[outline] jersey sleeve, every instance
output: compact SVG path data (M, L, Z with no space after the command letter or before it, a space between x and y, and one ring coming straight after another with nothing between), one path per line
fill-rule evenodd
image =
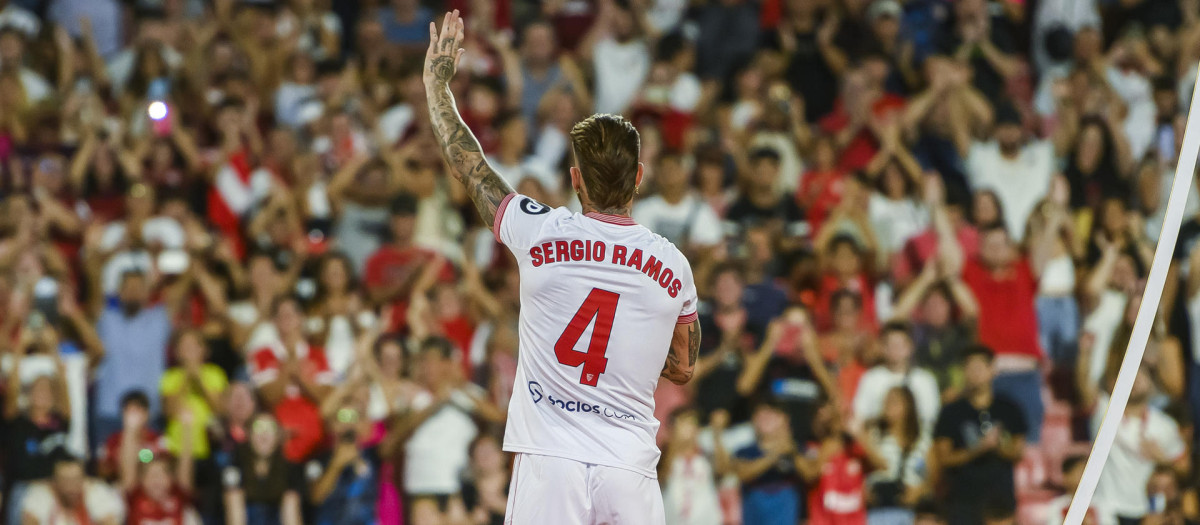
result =
M261 387L266 384L270 383L279 377L279 368L280 364L277 357L269 347L263 347L254 352L251 359L248 364L250 378L252 383L257 387Z
M497 241L514 250L527 248L536 243L542 225L547 219L553 209L527 196L515 193L511 193L500 202L493 226L493 232Z
M679 295L683 298L683 304L678 317L677 324L689 324L698 320L698 295L694 280L690 266L685 259L683 259L686 272L681 280L684 283Z
M336 374L332 369L329 364L323 349L315 348L310 348L309 360L312 366L313 380L320 385L331 386L335 384L337 380Z

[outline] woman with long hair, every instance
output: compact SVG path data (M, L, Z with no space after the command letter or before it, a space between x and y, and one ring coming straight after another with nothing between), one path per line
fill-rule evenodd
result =
M264 413L258 415L252 420L250 434L246 443L239 447L235 457L223 474L225 493L226 523L235 524L301 525L301 495L303 475L298 465L287 460L282 453L283 431L273 416Z
M1081 119L1072 149L1067 158L1067 166L1064 172L1070 186L1070 204L1073 209L1098 208L1105 196L1126 194L1131 189L1127 177L1133 166L1133 160L1130 155L1129 148L1123 133L1114 133L1108 123L1097 115Z
M327 254L319 261L316 278L316 292L308 308L307 328L309 333L322 342L331 368L340 375L345 375L353 360L356 336L364 326L373 326L375 319L373 313L365 307L353 266L346 256L337 252Z
M867 436L887 464L871 474L866 479L869 506L868 521L869 525L886 525L911 523L914 518L913 508L925 491L926 473L925 460L930 444L929 437L921 432L914 395L905 386L898 386L889 391L885 399L881 416L870 424Z

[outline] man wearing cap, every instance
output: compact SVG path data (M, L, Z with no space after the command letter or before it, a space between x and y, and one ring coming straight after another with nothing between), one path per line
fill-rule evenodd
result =
M95 256L103 262L100 284L104 295L117 293L122 274L132 269L151 275L157 268L155 255L165 252L173 252L183 248L185 236L182 226L173 218L157 213L158 205L154 189L148 185L138 183L130 187L125 198L126 215L124 220L113 221L104 225L97 244L87 248L96 250Z
M418 201L415 196L406 193L395 197L390 206L389 241L378 249L367 261L364 274L364 280L371 302L376 305L390 303L393 307L393 315L387 326L389 331L404 331L407 326L407 308L411 292L423 266L435 260L435 253L414 245L413 240L414 236ZM453 277L452 267L444 265L440 276L444 279Z
M919 74L914 68L915 62L903 54L913 52L911 44L906 36L902 38L901 33L903 10L899 2L892 0L877 0L868 7L866 14L870 33L870 43L866 46L865 53L860 60L863 65L884 75L882 80L885 91L892 93L907 94L909 90L909 79L915 79ZM878 64L870 64L874 60Z
M884 32L878 26L885 21L890 21L898 23L902 13L902 9L900 4L894 0L878 0L870 5L867 10L867 19L871 24L877 38L883 35L879 34ZM899 31L893 30L891 36L894 36Z
M122 428L122 397L129 391L155 392L166 369L167 352L171 331L170 315L165 305L150 302L152 283L147 275L134 269L122 274L118 293L107 301L97 321L97 331L107 353L97 368L94 384L92 428L93 442L101 442ZM149 415L152 420L161 414L160 400L157 395L149 398Z

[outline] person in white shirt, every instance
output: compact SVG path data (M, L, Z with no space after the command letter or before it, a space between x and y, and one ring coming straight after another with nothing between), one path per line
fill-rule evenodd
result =
M636 222L645 226L687 252L697 249L708 249L723 241L723 232L720 220L709 204L698 196L691 188L691 171L685 164L685 159L674 152L665 152L659 156L655 179L658 190L656 194L642 199L634 206L632 216Z
M1189 466L1188 450L1178 425L1172 418L1149 402L1156 391L1148 370L1140 369L1135 379L1127 405L1103 471L1097 484L1093 501L1104 502L1108 520L1114 521L1136 523L1151 510L1147 484L1158 467L1169 467L1182 475L1187 473ZM1091 408L1091 429L1094 435L1098 430L1108 407L1109 393L1088 379L1091 348L1081 347L1076 373L1081 405ZM1116 378L1111 376L1101 383L1111 388Z
M1050 141L1027 138L1016 109L1008 105L1002 105L996 110L995 125L992 140L973 143L963 152L969 180L973 190L990 189L998 197L1002 205L1004 221L1012 239L1020 241L1025 234L1027 219L1048 192L1055 170L1055 147Z
M516 453L506 517L515 523L610 523L660 525L666 520L656 469L660 456L655 437L659 424L654 415L654 393L661 377L681 386L692 378L700 342L696 287L688 260L668 241L634 222L630 216L635 192L643 177L640 136L630 121L612 114L596 114L576 124L570 133L575 165L570 168L570 179L583 213L547 206L515 192L485 159L478 142L459 115L450 86L464 39L464 23L457 11L446 13L440 33L432 25L424 75L431 124L453 177L464 184L485 223L516 258L521 279L520 352L505 432L504 451ZM639 83L623 72L621 82Z
M702 451L698 441L701 429L699 415L694 409L683 408L672 414L670 428L671 434L659 468L668 525L721 525L722 517L717 486L718 468L722 462L727 462L728 458L718 458L716 466ZM722 432L728 423L728 412L718 411L711 416L714 435Z
M644 14L627 2L602 2L600 11L587 36L579 47L585 58L593 63L594 91L594 112L619 114L628 109L647 77L651 66L650 41L645 35Z
M548 191L554 194L559 193L562 186L561 177L536 157L527 155L528 137L528 130L525 120L517 113L510 113L499 116L494 124L498 132L499 141L496 152L486 158L494 170L511 185L517 187L524 178L534 178Z
M143 54L157 53L168 71L173 72L178 71L182 66L184 59L181 53L163 42L161 33L162 29L153 23L143 21L139 26L137 31L138 37L134 39L135 44L130 45L110 56L107 61L106 72L111 84L112 89L119 94L124 93L131 81L137 74L138 66L146 60Z
M881 151L886 151L894 148L898 150L891 159L885 161L879 172L873 174L879 190L870 195L868 210L870 224L882 252L880 257L890 257L902 250L908 240L924 232L930 226L931 216L928 207L916 197L921 176L918 165L903 146L885 145Z
M923 434L931 431L940 409L940 392L935 378L930 372L913 366L912 361L914 345L909 325L901 321L891 321L880 329L883 362L867 371L861 377L852 405L854 418L858 426L878 418L889 391L898 386L906 386L913 394Z
M14 26L0 26L0 70L16 72L16 77L22 87L25 102L31 105L44 100L54 93L54 88L44 77L23 64L26 58L26 36L21 30Z
M479 432L473 417L477 414L485 419L502 420L497 410L484 400L486 393L480 387L462 379L459 356L452 342L440 337L432 337L424 340L416 356L417 378L424 390L414 397L409 411L397 420L382 445L386 455L390 456L402 446L404 455L404 490L411 500L413 520L417 523L430 523L429 517L439 521L446 515L461 512L461 475L469 465L470 445Z
M1081 480L1087 458L1081 455L1066 458L1063 462L1062 470L1063 480L1063 494L1053 499L1046 505L1045 510L1043 525L1063 525L1068 509ZM1103 501L1093 499L1081 525L1117 525L1111 514L1103 511Z
M277 122L288 127L297 128L304 124L302 110L306 104L316 99L317 90L315 84L317 70L316 65L311 57L303 53L294 53L288 60L286 78L280 83L273 96L275 117Z
M117 525L124 522L125 510L121 495L103 482L86 477L82 461L64 455L55 461L52 477L48 481L36 483L29 488L21 502L11 504L20 504L22 509L22 523L28 525L73 525L87 523L98 525Z
M1144 37L1127 36L1113 45L1108 54L1108 64L1105 70L1105 78L1110 88L1125 103L1126 113L1122 125L1129 147L1131 157L1140 160L1154 143L1155 133L1157 126L1157 111L1153 98L1153 88L1148 74L1144 73L1136 49L1138 45L1147 45Z

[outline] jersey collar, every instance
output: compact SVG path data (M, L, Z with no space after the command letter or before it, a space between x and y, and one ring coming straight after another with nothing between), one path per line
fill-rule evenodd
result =
M606 223L625 226L632 226L636 224L632 218L625 216L607 214L596 212L588 212L584 216Z

